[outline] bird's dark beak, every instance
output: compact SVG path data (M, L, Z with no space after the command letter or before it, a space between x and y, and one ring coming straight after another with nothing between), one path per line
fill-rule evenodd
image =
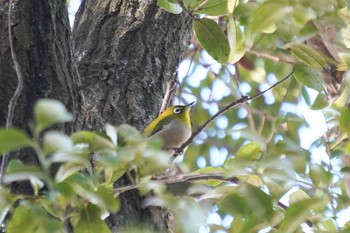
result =
M196 101L195 103L195 101L190 103L184 106L188 107L186 108L190 108L190 113L192 113L194 109Z

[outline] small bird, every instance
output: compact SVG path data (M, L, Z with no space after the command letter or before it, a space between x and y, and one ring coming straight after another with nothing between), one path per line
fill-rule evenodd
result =
M144 135L153 138L153 137L162 138L164 145L164 149L169 150L178 148L185 142L190 138L192 132L191 127L190 115L194 102L187 105L178 105L172 106L167 109L162 113L146 127L144 131Z

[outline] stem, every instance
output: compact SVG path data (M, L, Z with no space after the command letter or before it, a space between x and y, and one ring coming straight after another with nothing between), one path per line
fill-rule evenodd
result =
M18 81L17 87L14 94L10 100L9 103L8 108L8 112L6 122L6 129L12 127L14 112L19 97L23 88L23 78L14 48L13 42L13 38L11 24L11 14L12 0L9 0L8 15L8 25L9 43L11 54L12 60L14 64L14 69L15 69ZM3 184L3 181L7 166L9 158L9 154L7 153L3 155L0 170L0 186L4 185Z

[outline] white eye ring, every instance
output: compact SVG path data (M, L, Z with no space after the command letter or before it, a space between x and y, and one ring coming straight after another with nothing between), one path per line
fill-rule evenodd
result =
M182 109L180 108L175 108L174 111L175 114L178 114L182 112Z

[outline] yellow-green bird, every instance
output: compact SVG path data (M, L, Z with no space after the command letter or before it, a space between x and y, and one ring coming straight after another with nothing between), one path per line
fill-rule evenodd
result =
M190 115L194 102L187 105L178 105L172 106L167 109L162 113L146 127L143 134L151 138L155 137L160 138L164 141L164 149L173 149L178 148L185 142L189 139L192 133L191 128L191 124Z

